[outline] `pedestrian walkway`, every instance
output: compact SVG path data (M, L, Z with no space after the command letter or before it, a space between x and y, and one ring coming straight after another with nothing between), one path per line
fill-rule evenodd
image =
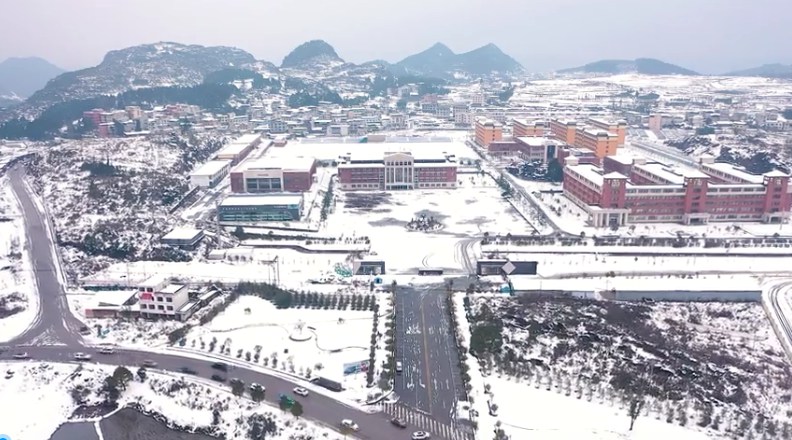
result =
M408 407L397 402L398 403L387 403L383 404L383 411L391 417L397 417L414 426L431 434L433 439L457 440L474 440L474 436L460 429L450 425L439 422L433 417L427 413Z

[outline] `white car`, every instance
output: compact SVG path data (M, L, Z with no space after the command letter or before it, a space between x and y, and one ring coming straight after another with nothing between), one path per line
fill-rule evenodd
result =
M107 354L105 355L114 354L115 352L115 350L113 348L109 347L101 347L98 352L101 354Z
M298 395L299 396L305 397L309 395L309 391L306 389L301 387L297 387L293 389L294 394Z
M411 439L414 440L427 440L431 437L429 433L424 431L417 431L412 434Z
M73 358L78 361L87 361L91 359L91 356L88 354L80 352L78 352L73 355Z
M349 419L345 419L341 421L341 425L343 428L347 428L352 430L353 431L358 431L359 427L356 423Z
M17 353L13 355L13 358L16 359L20 360L29 359L30 357L27 352L23 352L21 353Z

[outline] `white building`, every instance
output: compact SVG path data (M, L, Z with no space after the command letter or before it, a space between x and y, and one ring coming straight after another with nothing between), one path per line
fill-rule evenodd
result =
M210 161L201 166L190 174L190 183L198 187L211 188L215 186L227 176L230 170L231 164L231 160L217 160L213 161Z
M188 287L184 285L170 283L167 278L159 277L152 277L142 283L138 287L138 295L141 316L145 318L177 318L180 311L189 301Z

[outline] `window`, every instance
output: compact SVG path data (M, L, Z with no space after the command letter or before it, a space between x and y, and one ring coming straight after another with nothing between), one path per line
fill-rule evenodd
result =
M169 297L167 299L166 297L166 302L171 303L173 302L173 298Z
M159 296L156 297L157 302L161 302L163 301L163 297Z
M158 310L164 310L164 306L163 305L159 305L157 306Z
M173 306L167 306L167 310L172 311L173 311Z

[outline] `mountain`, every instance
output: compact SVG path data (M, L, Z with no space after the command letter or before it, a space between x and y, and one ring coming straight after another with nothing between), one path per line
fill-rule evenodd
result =
M14 106L22 102L24 100L22 98L10 91L6 89L0 84L0 108L2 108Z
M54 65L43 59L36 57L29 57L25 58L9 58L0 63L0 87L6 91L0 95L8 95L12 93L24 98L31 95L36 91L44 87L49 80L64 72L64 70Z
M501 51L496 45L490 44L484 46L462 54L455 54L452 50L442 43L437 43L429 48L417 54L411 55L394 65L409 74L441 78L450 78L459 73L471 75L482 75L494 72L501 73L519 72L523 67L515 60Z
M761 66L743 70L726 73L725 76L754 76L774 78L792 78L792 65L786 65L778 63L773 64L766 64Z
M594 62L578 67L560 70L556 73L597 73L612 74L635 73L650 75L699 75L697 72L672 64L655 59L647 58L639 58L634 60L602 60Z
M86 98L104 94L113 94L136 88L178 85L189 86L200 84L206 74L224 69L255 64L255 58L250 54L238 48L226 47L208 47L167 42L160 43L141 45L108 52L101 63L97 66L72 72L64 73L49 81L45 87L32 95L26 102L32 106L42 106L66 100Z
M298 68L309 67L316 64L343 64L344 60L340 58L332 46L323 40L311 40L298 46L287 55L283 60L280 68Z

